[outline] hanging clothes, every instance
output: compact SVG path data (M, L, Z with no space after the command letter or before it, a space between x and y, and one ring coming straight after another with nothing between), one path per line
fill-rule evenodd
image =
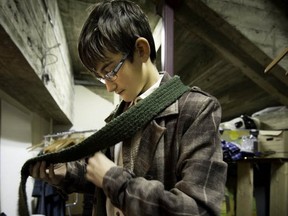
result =
M32 196L37 198L37 202L36 206L34 210L34 214L42 214L46 216L65 216L65 210L66 206L65 206L67 198L68 197L63 197L56 188L41 180L35 179L34 186L32 193Z
M82 216L91 216L92 214L93 206L94 194L88 194L84 193L83 196L83 207Z
M68 200L68 196L64 195L60 192L54 187L43 181L35 178L34 187L32 193L32 197L36 197L37 201L35 209L33 209L33 214L42 214L46 216L65 216L66 210L66 201ZM89 136L96 132L94 128L93 130L77 131L71 131L54 134L49 135L45 136L43 142L38 145L30 147L32 151L35 147L36 148L44 146L42 150L38 154L38 156L45 154L59 151L71 146L79 143ZM91 208L88 206L87 213ZM89 200L88 203L84 203L89 205Z

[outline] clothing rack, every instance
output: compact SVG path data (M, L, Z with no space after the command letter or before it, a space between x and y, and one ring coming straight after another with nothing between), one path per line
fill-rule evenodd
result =
M43 148L43 153L47 153L56 152L62 149L79 143L97 131L96 129L90 129L92 130L88 130L76 131L74 130L62 132L51 134L45 135L42 142L36 145L35 145L28 147L29 150L33 150L39 147Z
M79 143L97 131L96 129L90 129L92 130L88 130L76 131L74 130L57 133L45 135L43 138L43 141L39 144L29 147L30 150L33 150L41 146L43 154L47 153L56 152L62 150L62 149ZM73 201L68 203L66 201L65 207L67 211L67 214L70 216L72 215L71 210L72 207L77 205L79 201L79 194L74 192L75 196Z
M79 198L79 194L77 193L75 193L75 197L74 201L70 203L66 203L66 205L65 205L67 209L68 215L71 216L72 215L71 212L71 207L76 206L78 202Z
M68 135L80 133L85 133L94 132L98 131L96 129L92 129L90 130L85 130L79 131L73 130L69 131L61 132L56 133L47 135L44 136L44 139L47 138L64 137L62 136Z

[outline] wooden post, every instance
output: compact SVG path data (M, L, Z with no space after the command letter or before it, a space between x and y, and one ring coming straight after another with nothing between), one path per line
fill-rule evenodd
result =
M173 8L171 8L168 4L164 2L162 10L162 17L164 29L163 39L164 43L162 41L161 52L161 56L162 70L166 71L167 72L171 75L173 76L174 72L174 13Z
M287 194L288 188L288 162L276 163L275 162L271 164L271 171L270 192L270 214L271 216L276 215L288 215L288 192Z
M237 164L237 187L236 208L236 216L252 216L253 212L253 167L250 161L239 161Z

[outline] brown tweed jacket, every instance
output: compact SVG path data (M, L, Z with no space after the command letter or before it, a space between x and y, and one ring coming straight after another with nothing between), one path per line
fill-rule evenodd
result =
M220 215L220 209L224 196L227 166L223 161L223 157L218 127L221 120L221 107L215 98L194 86L190 91L181 96L181 98L168 107L143 129L138 148L137 154L134 158L132 171L130 165L129 158L123 158L125 167L114 167L104 176L103 187L105 195L110 198L112 203L127 216L136 216L149 215L154 216L161 215L165 216L174 215ZM68 173L62 186L66 192L78 191L94 193L94 189L86 182L84 177L85 167L83 163L68 163ZM165 72L162 83L171 77ZM123 153L128 147L123 143ZM120 104L119 108L124 106Z

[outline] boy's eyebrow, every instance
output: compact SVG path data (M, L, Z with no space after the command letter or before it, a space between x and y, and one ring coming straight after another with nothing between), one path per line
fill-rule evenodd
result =
M99 72L101 72L108 66L114 62L111 60L109 61L108 61L105 63L103 65L99 70Z

